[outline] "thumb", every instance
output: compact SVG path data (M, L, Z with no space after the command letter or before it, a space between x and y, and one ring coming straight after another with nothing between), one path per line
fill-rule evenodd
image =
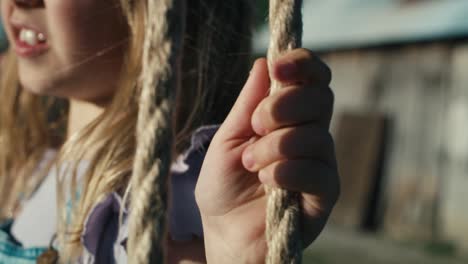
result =
M249 138L255 135L255 133L251 125L251 118L255 109L262 100L268 96L270 84L266 59L262 58L255 61L249 77L234 105L230 112L218 131L217 136L218 140L225 141L235 139L242 139Z

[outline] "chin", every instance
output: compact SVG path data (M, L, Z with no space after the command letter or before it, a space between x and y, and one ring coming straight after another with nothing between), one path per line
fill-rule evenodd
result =
M33 62L18 60L18 73L19 81L22 87L26 90L32 93L40 95L50 95L50 92L53 90L55 81L53 79L53 73L47 71L44 65L32 63Z
M69 97L70 91L66 88L71 85L66 85L68 79L62 77L66 77L49 71L45 68L39 69L27 67L23 65L19 65L18 71L19 81L20 84L23 89L29 92L37 95L50 96L65 98Z
M77 79L65 78L68 76L63 76L44 73L32 72L30 73L20 70L19 75L19 81L22 88L27 91L36 95L51 96L66 99L72 99L94 103L101 101L102 91L98 94L94 93L90 93L85 89L81 89L78 87L87 87ZM111 95L104 94L107 97L111 97Z
M52 93L53 89L53 85L50 84L52 83L45 78L41 76L36 76L36 74L22 74L20 71L19 76L19 81L23 89L24 89L32 93L40 95L53 95Z

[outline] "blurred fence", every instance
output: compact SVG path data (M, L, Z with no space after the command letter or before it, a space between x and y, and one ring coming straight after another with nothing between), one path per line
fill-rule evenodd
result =
M334 72L333 88L336 94L336 115L334 127L337 141L337 156L342 160L341 171L344 183L342 200L335 213L334 222L365 226L372 220L370 227L383 230L393 237L407 239L453 240L463 248L468 249L468 191L468 138L468 45L461 41L428 44L418 44L338 52L322 55ZM354 214L356 219L343 223L343 218ZM360 166L368 169L357 173L355 168ZM354 125L345 125L352 120Z

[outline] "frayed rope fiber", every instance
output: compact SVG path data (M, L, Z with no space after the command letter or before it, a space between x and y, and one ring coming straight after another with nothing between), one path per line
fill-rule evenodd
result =
M134 264L160 263L165 263L165 252L164 248L167 232L168 184L173 148L173 113L175 106L175 93L180 82L180 56L182 51L185 17L185 0L147 0L148 10L146 17L146 33L144 45L143 64L141 79L142 84L137 129L137 147L131 181L131 212L129 222L128 262ZM266 260L267 264L286 263L300 263L302 254L300 230L300 217L299 194L275 188L266 188L269 195L267 206L266 235L269 250ZM277 57L286 51L300 47L302 32L301 10L302 0L270 0L270 18L271 38L268 57L270 67ZM272 81L271 93L275 93L281 88L279 83Z
M146 29L143 56L143 65L141 77L141 84L142 88L139 105L139 111L137 125L137 146L133 168L133 174L130 182L131 188L131 212L129 221L128 262L133 264L154 263L165 263L165 253L164 246L167 234L168 182L173 150L173 115L177 86L179 85L180 59L182 52L184 28L185 24L185 0L147 0Z
M300 204L299 202L300 194L276 188L266 188L268 194L266 228L266 236L268 247L268 252L266 260L266 264L301 263L302 257L302 251L300 227ZM286 51L301 47L302 31L302 16L301 12L302 4L302 0L270 0L269 18L270 28L270 44L268 52L268 64L270 69L277 58ZM280 83L271 78L271 86L270 93L274 94L282 88Z

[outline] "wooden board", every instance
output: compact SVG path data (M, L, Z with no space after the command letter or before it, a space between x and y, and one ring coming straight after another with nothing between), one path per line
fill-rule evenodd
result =
M384 134L384 116L373 113L348 113L341 114L338 120L335 136L336 148L336 152L341 180L342 189L340 198L331 217L332 222L341 226L355 228L363 226L375 225L373 218L375 218L375 212L372 201L379 200L375 191L377 181L379 176L378 171L383 146Z
M332 130L336 136L338 153L343 179L343 194L331 220L346 226L356 227L369 186L366 182L373 168L370 155L374 139L368 138L368 143L362 143L362 157L346 156L346 149L353 148L341 142L352 136L340 134L347 130L359 130L357 120L343 128L341 116L345 113L381 113L393 121L387 157L384 168L383 199L378 208L384 219L383 231L386 235L403 240L445 240L454 241L461 254L468 254L468 165L468 42L448 42L429 44L416 44L409 46L375 48L371 50L346 51L324 54L323 58L330 66L333 72L332 88L335 92L336 102ZM364 163L368 163L367 167L359 169ZM357 182L349 182L356 178Z
M444 138L443 151L446 157L443 164L443 184L441 199L441 229L445 239L455 241L459 244L462 251L468 256L468 151L468 49L468 45L455 48L453 52L452 66L450 74L451 78L451 82L448 99Z

